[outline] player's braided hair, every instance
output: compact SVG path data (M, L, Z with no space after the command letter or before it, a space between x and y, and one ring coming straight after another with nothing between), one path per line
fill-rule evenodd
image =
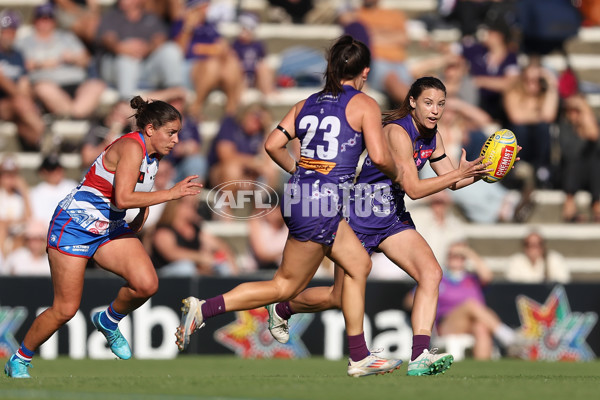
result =
M353 79L362 73L364 69L370 66L371 58L370 51L366 45L348 35L342 36L334 43L329 52L327 68L324 74L325 82L323 92L335 95L339 94L342 90L341 81Z
M182 116L176 108L170 104L166 102L158 100L147 101L143 100L141 96L136 96L130 100L130 106L136 111L134 115L136 121L136 125L139 130L143 131L144 127L150 124L156 128L158 128L169 122L176 120L182 120Z

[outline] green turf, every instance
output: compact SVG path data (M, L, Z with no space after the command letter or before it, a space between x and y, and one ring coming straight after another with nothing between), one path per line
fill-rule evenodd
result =
M482 399L486 400L539 399L594 399L600 397L600 362L584 363L554 363L507 360L484 362L467 360L455 363L446 374L432 377L407 377L405 366L391 374L361 378L347 377L345 361L328 361L321 358L298 360L243 360L230 356L182 356L174 360L163 361L155 360L73 360L65 358L54 360L35 359L30 380L0 378L0 400L22 399L97 400L120 399L194 399L205 400L228 399L397 399L425 400L430 399Z

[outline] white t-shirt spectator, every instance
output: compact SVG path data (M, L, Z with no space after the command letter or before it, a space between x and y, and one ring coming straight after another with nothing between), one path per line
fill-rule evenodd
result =
M508 266L505 277L508 281L522 283L541 283L545 282L568 283L571 278L569 269L563 256L559 253L550 249L544 259L538 259L533 265L526 255L522 254L515 254L509 260Z
M49 223L54 212L59 202L71 192L78 184L76 181L69 179L64 179L57 185L53 185L46 182L41 182L31 189L30 194L33 217L35 218Z
M21 247L9 253L1 267L0 272L4 275L27 276L50 276L50 268L48 258L45 254L37 257L26 247Z

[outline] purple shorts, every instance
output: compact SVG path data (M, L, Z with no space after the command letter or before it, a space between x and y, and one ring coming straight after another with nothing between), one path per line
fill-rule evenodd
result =
M101 234L96 234L89 231L84 228L74 220L64 209L57 207L50 223L47 246L55 249L62 253L77 257L88 258L92 257L99 247L120 236L133 233L133 231L125 224L111 231Z
M359 240L370 256L374 252L382 252L378 247L385 239L398 233L410 229L416 229L413 221L409 213L403 213L403 218L396 220L391 226L383 227L380 231L367 233L358 231L359 227L353 226L352 222L356 219L350 219L350 225L354 230Z
M340 185L332 182L328 182L319 175L299 179L295 175L286 186L281 204L282 215L292 237L300 241L311 241L329 246L333 244L342 215L342 207L343 199L348 197Z

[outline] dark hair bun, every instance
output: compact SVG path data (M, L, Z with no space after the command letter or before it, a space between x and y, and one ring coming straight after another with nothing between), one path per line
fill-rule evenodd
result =
M139 109L147 105L147 102L143 100L141 96L138 95L138 96L133 97L130 102L130 107L131 105L132 109Z

